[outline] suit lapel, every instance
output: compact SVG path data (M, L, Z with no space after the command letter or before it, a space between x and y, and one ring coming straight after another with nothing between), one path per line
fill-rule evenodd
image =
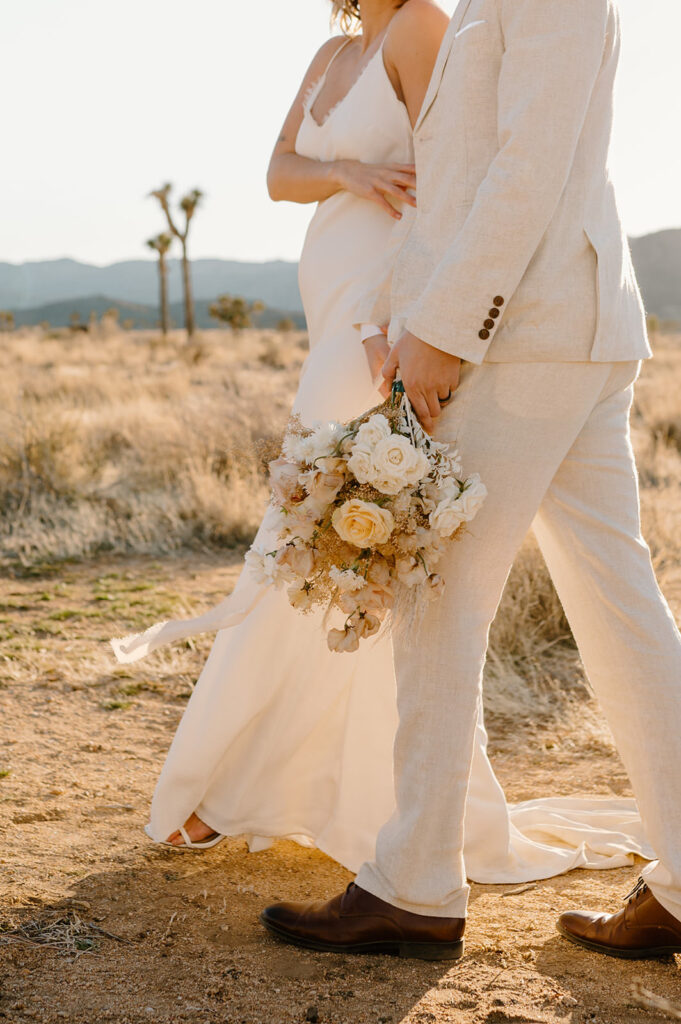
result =
M423 103L414 126L414 133L418 130L436 97L444 70L451 51L454 38L459 29L472 0L460 0L458 5L453 15L439 51L433 71Z

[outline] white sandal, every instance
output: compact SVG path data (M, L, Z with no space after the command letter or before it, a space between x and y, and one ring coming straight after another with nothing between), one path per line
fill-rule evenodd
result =
M161 841L155 840L150 830L150 825L146 824L144 828L145 833L152 841L158 845L162 845L177 851L204 851L213 848L226 838L225 835L214 832L205 840L197 842L192 841L184 826L180 826L179 831L185 843L180 845L165 841Z

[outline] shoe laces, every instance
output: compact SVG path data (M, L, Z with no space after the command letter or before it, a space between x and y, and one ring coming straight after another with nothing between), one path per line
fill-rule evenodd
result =
M633 889L624 897L623 902L631 902L635 900L648 889L646 881L643 877L639 877Z

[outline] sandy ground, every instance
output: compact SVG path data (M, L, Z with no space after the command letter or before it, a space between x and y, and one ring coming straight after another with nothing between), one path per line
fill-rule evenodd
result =
M242 839L230 839L206 855L181 854L151 846L142 832L156 776L207 649L205 642L130 668L116 667L104 643L111 634L137 627L157 617L204 606L233 583L238 558L223 557L99 562L0 581L0 1020L92 1023L97 1021L219 1024L399 1024L578 1022L628 1024L668 1020L660 1011L637 1008L630 989L636 979L656 994L681 1003L681 973L675 960L634 964L603 958L568 945L554 932L557 914L574 907L616 908L636 877L637 867L606 872L577 871L516 894L513 886L473 886L466 958L452 965L369 957L341 957L293 950L267 935L256 920L263 905L280 898L328 898L353 877L323 854L282 841L269 851L249 855ZM628 794L627 777L608 743L563 732L554 719L526 726L491 720L492 752L498 773L511 799L553 794Z

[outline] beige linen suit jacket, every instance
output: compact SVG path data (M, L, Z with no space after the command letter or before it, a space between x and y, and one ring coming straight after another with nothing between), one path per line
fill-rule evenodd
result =
M396 323L432 345L470 361L621 361L650 356L643 308L608 169L615 77L620 47L619 16L614 0L461 0L448 28L414 132L418 209L401 230L402 238L391 256L391 272L364 301L357 320Z

